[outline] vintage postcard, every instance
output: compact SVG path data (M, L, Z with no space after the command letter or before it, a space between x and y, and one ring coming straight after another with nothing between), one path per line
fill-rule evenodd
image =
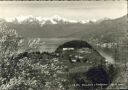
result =
M128 89L128 23L127 4L127 0L62 0L43 0L17 1L0 1L0 90L111 90Z

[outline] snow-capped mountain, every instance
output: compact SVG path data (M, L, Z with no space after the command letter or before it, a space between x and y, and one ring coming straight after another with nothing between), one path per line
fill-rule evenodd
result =
M59 16L47 17L42 17L26 16L22 16L6 19L6 21L5 21L2 19L0 19L0 25L2 22L2 26L4 24L6 24L9 28L14 29L18 32L16 33L18 33L24 37L32 37L47 38L51 38L55 37L60 38L79 38L79 39L83 38L87 39L88 37L90 40L90 37L97 38L104 40L107 38L107 42L111 41L118 40L119 37L123 37L125 35L126 37L127 27L128 29L127 20L127 15L126 15L116 19L102 19L94 21L86 20L81 21L71 20L64 18L63 18ZM71 24L74 23L76 24ZM46 24L48 25L43 25ZM116 37L117 39L114 38Z
M42 16L35 17L31 15L28 16L21 16L10 18L5 18L6 21L9 22L26 23L34 23L34 22L38 23L42 25L47 24L60 24L64 23L62 24L75 23L79 23L84 24L89 22L90 20L77 20L79 21L75 20L72 20L60 17L61 16L55 15L51 17L40 17ZM93 21L94 21L96 20L91 20Z

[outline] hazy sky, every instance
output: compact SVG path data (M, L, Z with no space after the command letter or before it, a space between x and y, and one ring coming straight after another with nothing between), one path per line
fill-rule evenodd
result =
M14 1L10 2L0 2L0 18L4 18L18 16L24 15L23 16L29 15L38 16L46 17L50 17L54 15L59 15L59 16L71 19L78 20L96 19L100 19L105 17L112 18L116 18L120 17L124 15L126 15L127 11L127 2L125 1L121 1L122 0L118 1L81 1L77 2L79 1L72 2L74 1L68 2L66 1L62 2L64 1L59 2L55 1L51 2L50 1L36 2L17 2Z

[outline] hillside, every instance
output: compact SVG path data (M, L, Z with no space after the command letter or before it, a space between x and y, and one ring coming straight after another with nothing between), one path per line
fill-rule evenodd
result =
M127 24L127 17L125 16L122 17L117 19L111 20L104 20L98 23L96 23L90 24L86 26L84 25L86 28L83 29L85 30L79 31L76 33L74 33L63 37L71 37L84 39L89 38L97 39L103 42L112 42L118 40L123 37L126 36L127 32L128 25Z

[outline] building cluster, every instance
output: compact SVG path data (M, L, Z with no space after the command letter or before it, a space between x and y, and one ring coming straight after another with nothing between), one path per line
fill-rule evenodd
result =
M80 63L85 63L97 65L101 64L105 64L105 59L101 56L99 52L97 51L90 45L86 42L84 41L76 41L78 40L74 41L68 42L64 44L57 48L56 52L55 50L56 54L58 54L61 59L62 57L62 60L70 61L69 62L74 64L77 63L75 64Z

